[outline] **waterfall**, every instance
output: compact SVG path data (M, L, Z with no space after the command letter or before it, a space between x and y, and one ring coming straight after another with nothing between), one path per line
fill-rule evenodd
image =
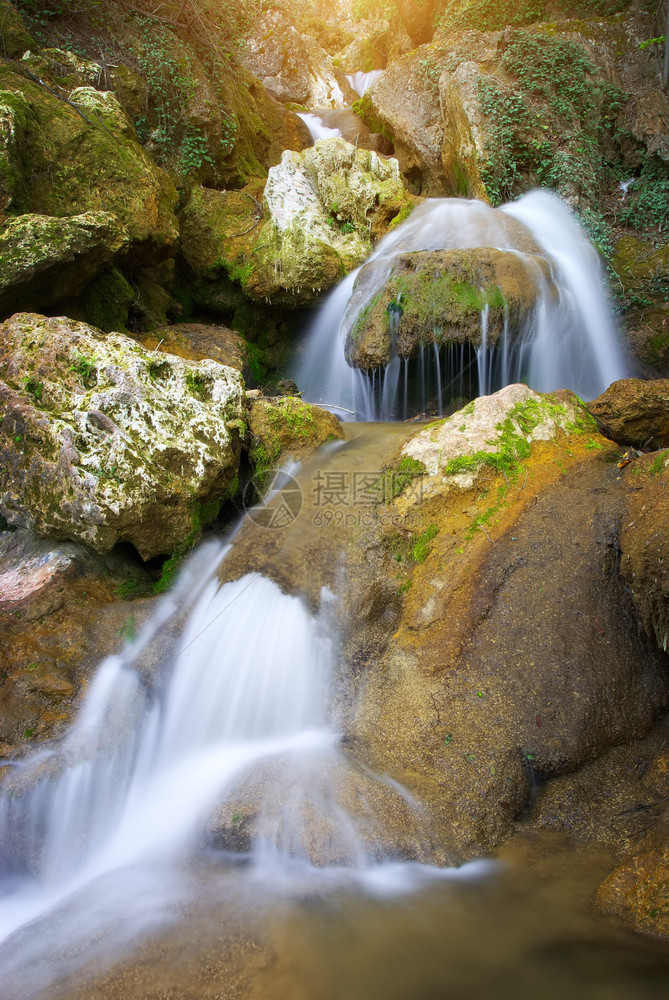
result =
M342 137L341 129L336 128L331 128L325 125L320 117L313 113L298 113L298 117L302 119L307 126L314 142L324 138Z
M70 973L78 953L111 955L132 946L142 935L173 922L190 897L184 870L202 851L216 850L227 865L244 856L247 884L264 893L302 891L302 886L353 886L377 894L409 890L445 872L414 861L390 861L376 795L390 796L393 816L418 809L402 787L355 762L339 749L339 733L330 707L334 668L339 652L333 617L335 598L323 590L320 612L313 613L302 598L284 593L273 580L254 572L221 585L217 577L228 550L212 541L192 556L173 591L162 599L154 616L127 649L100 664L77 718L62 741L12 764L0 797L0 871L4 896L0 920L0 968L12 997L33 996L51 978ZM420 831L404 853L420 850Z
M352 74L347 74L346 78L353 90L361 96L365 93L374 82L381 74L383 70L373 70L368 72L358 71Z
M530 273L535 274L536 306L512 337L508 309L504 312L504 328L499 344L488 343L488 309L483 307L480 324L481 342L476 348L478 372L471 371L468 357L464 357L465 369L454 373L449 365L431 364L420 343L408 370L415 371L416 386L406 394L414 399L414 412L435 411L434 401L442 397L442 407L463 392L486 394L514 381L524 381L539 392L567 388L590 400L614 381L630 374L619 339L598 255L565 205L551 192L537 190L498 210L481 202L458 199L430 199L414 210L407 220L382 239L367 262L351 274L331 294L308 330L294 377L308 401L354 411L358 419L396 418L403 416L405 391L391 399L391 384L399 384L395 370L379 376L390 385L382 395L372 389L371 375L348 364L345 357L347 338L388 281L394 263L400 254L417 251L493 248L522 256ZM550 270L551 284L534 257L523 250L529 241L545 257ZM392 340L397 343L401 315L389 315ZM426 331L440 350L450 350L439 332ZM440 385L429 388L437 379L435 368L439 370ZM440 360L440 354L430 351L434 363Z

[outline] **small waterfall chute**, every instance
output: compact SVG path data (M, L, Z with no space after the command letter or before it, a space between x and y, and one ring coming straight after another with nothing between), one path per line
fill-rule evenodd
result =
M362 97L369 88L381 74L384 70L372 70L367 72L357 71L351 74L347 74L346 78L353 90Z
M339 138L343 135L340 129L331 127L325 125L320 116L314 113L298 113L298 117L301 118L309 130L314 143L321 139L337 137Z

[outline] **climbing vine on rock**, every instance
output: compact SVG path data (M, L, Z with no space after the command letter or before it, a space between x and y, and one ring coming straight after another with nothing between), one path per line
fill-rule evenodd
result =
M518 29L511 37L500 63L510 81L510 85L495 77L481 77L478 85L480 106L489 124L489 144L481 176L493 204L508 200L533 183L555 188L568 198L593 206L606 182L610 181L616 170L618 135L618 112L623 102L623 94L617 86L604 79L584 48L573 41Z

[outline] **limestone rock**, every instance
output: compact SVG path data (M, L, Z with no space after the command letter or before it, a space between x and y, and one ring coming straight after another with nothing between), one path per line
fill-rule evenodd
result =
M224 273L232 279L241 278L248 269L247 259L256 240L261 217L262 184L256 184L239 191L220 191L198 186L194 187L188 201L180 213L181 237L180 253L193 274L211 282L217 282Z
M56 538L82 541L105 553L122 539L133 544L144 559L169 552L196 535L201 525L213 516L235 482L239 456L239 422L242 416L243 384L238 372L209 360L193 364L167 354L152 354L119 333L106 336L82 323L19 313L1 325L0 364L3 406L2 435L3 464L0 474L0 510L10 524Z
M444 70L439 79L440 101L444 123L444 139L442 147L442 160L445 177L452 185L452 193L464 197L471 197L488 201L488 195L481 174L481 166L485 162L487 153L487 125L480 104L478 84L480 77L480 66L471 60L461 64L453 73Z
M344 77L339 78L333 66L331 57L313 37L301 35L291 23L287 15L276 9L268 12L259 23L257 33L246 41L242 56L246 65L262 82L272 96L284 103L292 102L310 107L320 106L343 107L350 103L354 96Z
M343 49L337 55L337 62L348 75L358 72L368 72L374 69L383 69L414 48L410 37L403 24L389 24L383 21L377 24L370 21L366 31L356 37Z
M280 165L270 170L264 196L264 221L253 255L252 272L244 282L249 294L256 298L304 304L334 284L369 255L375 216L394 216L410 201L404 190L396 160L381 160L373 151L358 149L341 139L326 139L300 154L285 151Z
M456 481L472 483L472 476L485 455L504 457L508 452L508 457L527 455L531 441L550 440L576 426L577 422L589 421L587 413L576 397L566 392L553 398L541 395L523 384L513 384L487 396L479 397L450 417L435 423L415 436L404 446L403 453L422 463L431 476L438 476L447 468L456 474ZM460 481L459 472L464 472L464 479Z
M609 386L604 393L588 404L588 410L597 421L603 434L620 444L654 450L669 446L669 379L644 380L638 379L621 379Z
M85 681L100 659L122 644L121 631L129 635L145 615L151 601L143 600L130 607L118 597L151 592L147 574L127 557L117 554L101 557L77 543L40 539L25 529L0 532L0 627L3 637L0 649L0 753L20 755L33 739L46 739L72 718Z
M470 343L477 348L481 339L481 311L488 306L488 344L496 344L506 326L511 342L526 329L542 287L551 285L549 263L542 257L480 247L473 250L420 251L395 255L385 285L358 314L348 335L346 345L347 358L353 366L370 369L387 364L393 356L412 357L421 343Z
M8 218L0 228L0 310L5 314L16 308L38 309L79 294L89 281L130 245L127 232L113 213L101 211L93 211L67 218L59 218L30 214Z
M284 13L275 10L270 12L260 23L256 36L246 40L243 57L248 68L261 79L264 85L271 94L283 102L305 103L309 93L308 52L305 42Z
M444 128L438 92L427 84L420 70L420 60L426 56L420 49L399 58L373 83L359 103L363 119L373 132L381 132L393 142L395 156L412 192L427 197L445 195L451 193L443 175L441 151L444 140Z
M570 395L537 396L524 386L512 386L420 431L406 444L392 467L404 488L381 507L377 550L368 530L361 534L360 579L351 596L349 653L362 661L348 738L372 767L397 778L422 797L439 828L447 857L475 857L510 836L514 818L529 800L533 778L569 774L615 744L644 735L667 703L666 658L644 636L618 570L617 537L628 491L605 440L598 436L586 409ZM380 653L373 642L382 626L393 634ZM388 575L385 601L378 592L384 573Z

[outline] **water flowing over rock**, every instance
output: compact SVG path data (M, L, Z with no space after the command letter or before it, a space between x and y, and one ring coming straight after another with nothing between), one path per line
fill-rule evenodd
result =
M308 335L296 379L311 401L342 406L369 419L404 417L427 410L439 413L454 398L488 393L513 381L526 381L541 392L566 387L589 399L626 373L627 364L608 307L602 271L596 254L563 204L551 193L537 191L497 211L482 202L455 199L427 200L380 242L370 259L332 294ZM365 374L353 370L346 360L369 369Z
M357 149L342 139L322 140L314 147L301 153L285 152L280 165L270 170L264 194L264 221L253 256L252 272L244 284L254 298L299 303L308 301L333 285L369 255L373 233L384 229L409 201L401 181L396 160L382 160L374 152Z
M315 143L320 138L341 137L358 148L374 150L380 153L390 155L393 151L392 143L379 133L372 133L357 115L351 109L330 109L316 108L312 114L306 114L301 116L309 128Z
M120 334L106 336L82 323L19 313L3 324L0 360L4 414L1 427L3 459L0 509L10 524L30 528L40 535L83 541L103 553L122 540L131 542L143 558L169 553L199 530L201 524L212 518L235 481L238 465L243 389L240 373L209 360L191 364L171 355L150 353Z
M405 358L415 357L421 344L469 344L480 349L483 334L481 315L486 314L485 333L488 349L503 349L510 351L529 326L538 302L547 288L556 297L547 260L541 257L484 248L472 250L422 251L395 255L382 293L371 298L349 332L345 349L347 360L356 367L371 369L389 364L394 357Z

